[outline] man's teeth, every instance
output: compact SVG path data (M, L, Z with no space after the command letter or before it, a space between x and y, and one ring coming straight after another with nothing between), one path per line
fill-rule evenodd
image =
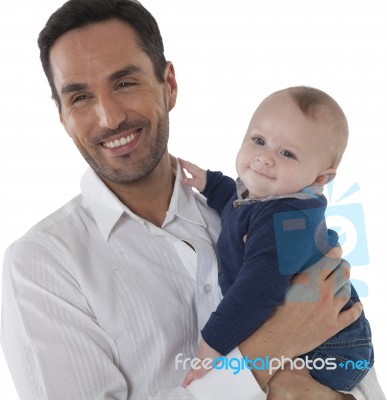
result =
M138 135L138 133L133 133L125 137L123 137L119 139L113 140L115 141L105 142L104 141L103 146L109 148L115 148L126 145L127 144L134 140Z

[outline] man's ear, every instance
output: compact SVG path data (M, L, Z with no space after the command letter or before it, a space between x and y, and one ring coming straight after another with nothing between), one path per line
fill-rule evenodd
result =
M317 177L313 185L325 185L332 181L335 178L336 174L336 169L330 168L320 173Z
M167 63L164 76L165 82L167 101L169 111L171 111L174 107L176 103L177 93L177 89L178 89L176 80L175 75L174 67L172 63L171 62L167 62Z

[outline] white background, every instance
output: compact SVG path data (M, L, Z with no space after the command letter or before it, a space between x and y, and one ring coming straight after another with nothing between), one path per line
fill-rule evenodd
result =
M346 113L350 124L350 142L334 185L333 204L356 182L361 190L337 204L361 203L364 209L370 261L367 265L352 267L352 277L364 281L368 287L368 295L362 298L367 316L373 329L377 371L383 387L387 393L386 314L386 236L385 232L386 162L387 64L387 4L384 0L145 0L144 4L158 19L165 43L167 59L174 62L179 88L178 104L171 114L170 152L212 169L221 169L234 177L234 159L252 113L262 98L277 89L300 84L318 87L328 92L339 102ZM39 60L36 38L47 18L63 2L57 0L0 2L0 38L1 50L0 89L1 175L0 258L8 244L23 234L26 230L79 192L79 178L87 166L60 125ZM0 399L18 399L1 352L0 351Z

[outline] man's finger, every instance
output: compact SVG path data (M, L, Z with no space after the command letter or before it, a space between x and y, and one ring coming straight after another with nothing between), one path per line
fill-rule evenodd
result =
M326 257L334 259L340 259L342 257L343 253L342 248L339 246L334 246L327 254L326 252Z
M351 296L351 285L349 281L348 280L344 286L343 286L335 293L335 297L343 300L343 305L347 303L345 302L348 302Z
M316 280L314 281L324 280L340 265L341 261L341 249L339 248L334 248L328 253L311 266L302 272L308 275L309 280ZM298 278L302 281L298 282L296 279L296 283L301 283L301 282L305 283L305 276ZM340 256L336 258L339 254Z
M354 304L353 304L351 308L340 313L338 317L340 330L344 329L346 327L359 318L363 309L363 305L359 302L358 302Z
M337 267L326 279L328 281L333 281L333 285L332 286L334 289L334 293L336 293L341 290L341 288L347 285L349 281L350 275L350 264L345 260L341 260L341 261Z

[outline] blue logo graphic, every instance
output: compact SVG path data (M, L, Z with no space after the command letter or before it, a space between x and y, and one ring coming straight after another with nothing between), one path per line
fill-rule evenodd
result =
M353 266L365 265L369 263L369 258L363 209L361 203L351 203L353 204L333 205L328 206L326 212L327 225L332 229L336 230L339 235L339 240L344 252L343 257ZM355 183L347 192L338 199L337 203L359 190L359 186ZM333 189L332 181L327 187L329 200L331 201Z
M325 211L324 207L284 212L275 214L273 218L276 240L279 269L281 274L293 274L321 259L331 246L337 242L341 245L343 252L343 258L349 262L352 267L369 264L369 257L363 208L360 203L338 204L359 190L359 186L354 184L332 205L333 182L327 185L328 199L330 203ZM368 288L364 281L351 280L361 298L368 295ZM326 230L327 226L331 231L327 237ZM324 211L326 224L324 222Z
M358 371L370 370L371 366L371 362L366 360L358 360L356 361L352 360L348 360L344 362L337 363L337 366L342 369L349 370L360 370Z

